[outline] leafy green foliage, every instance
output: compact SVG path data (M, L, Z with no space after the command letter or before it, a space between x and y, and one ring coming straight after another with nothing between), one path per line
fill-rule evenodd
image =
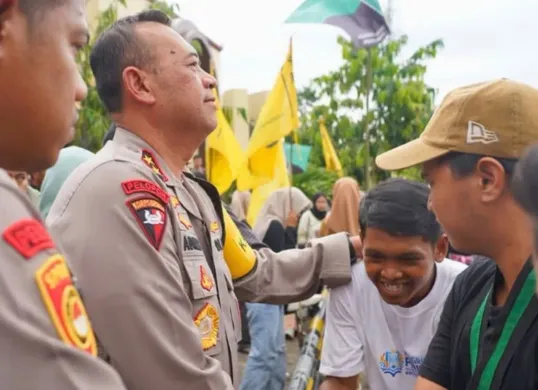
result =
M316 167L312 166L302 173L293 175L293 183L292 185L300 189L310 198L317 192L322 192L330 197L332 193L332 188L335 182L339 178L335 172L330 172L321 167Z
M92 38L90 42L79 54L77 60L83 79L88 87L88 97L82 102L74 140L72 143L92 151L96 151L101 148L104 135L110 125L110 120L107 112L98 95L90 65L90 54L97 37L118 19L118 8L126 6L126 0L112 0L110 6L104 11L100 13L98 17L96 30L92 34ZM173 18L177 17L179 10L177 4L170 5L165 1L151 1L149 8L161 10Z
M98 150L101 146L103 136L110 124L107 112L99 98L90 64L90 58L91 50L98 36L107 28L117 20L118 16L118 8L126 5L126 0L114 0L106 10L100 13L97 22L97 26L90 42L78 55L77 61L81 72L82 77L88 87L88 94L85 100L82 102L76 129L74 144L92 151Z
M173 19L178 17L179 15L179 8L178 4L174 3L175 4L169 4L167 1L153 0L150 3L149 9L153 9L162 11L163 12Z
M318 120L323 115L326 125L345 171L347 175L354 176L362 183L365 178L365 166L369 167L370 183L387 178L390 174L380 170L374 166L372 157L415 138L421 133L432 114L435 95L435 90L424 82L428 60L435 58L439 49L443 47L443 40L437 40L426 46L420 48L407 59L401 60L401 53L408 41L405 35L397 39L385 42L378 46L370 49L370 58L366 49L354 50L351 43L341 38L337 41L341 45L344 62L339 69L314 79L310 85L299 92L299 109L301 117L300 142L313 145L311 163L315 166L324 166ZM417 171L413 169L402 173L414 178L418 178ZM371 63L371 88L367 88L369 60ZM369 99L369 107L368 118L365 111L367 99ZM365 140L365 127L368 123L369 135ZM369 142L369 156L364 145Z

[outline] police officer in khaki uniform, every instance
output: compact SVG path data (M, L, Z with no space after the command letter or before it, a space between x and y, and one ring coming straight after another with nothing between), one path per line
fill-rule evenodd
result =
M237 347L241 330L236 293L244 300L283 303L306 298L316 291L321 279L331 287L350 281L351 244L345 233L316 241L309 248L276 254L261 245L256 252L250 247L221 203L218 192L212 185L184 172L185 165L201 142L216 126L216 108L212 90L216 81L201 69L195 50L169 27L169 19L159 12L144 12L120 21L100 37L92 54L92 66L100 95L118 127L114 137L94 158L81 166L64 184L46 220L52 230L62 237L62 243L73 262L97 334L112 365L117 369L130 390L166 390L179 389L216 390L233 389L239 382Z
M0 167L0 261L1 265L0 286L0 389L10 390L45 389L57 390L88 389L122 390L124 387L118 374L95 356L97 352L96 341L85 309L64 258L60 253L27 195L18 188L4 169L30 171L45 169L54 164L60 149L72 136L75 102L84 99L86 88L78 73L75 61L76 48L87 44L87 30L83 0L49 1L22 0L18 1L0 0Z

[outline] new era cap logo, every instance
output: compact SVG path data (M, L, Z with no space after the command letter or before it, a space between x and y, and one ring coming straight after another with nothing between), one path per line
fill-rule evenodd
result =
M477 143L488 144L496 142L500 142L495 132L486 129L484 126L477 122L469 121L468 123L467 138L466 140L467 144Z

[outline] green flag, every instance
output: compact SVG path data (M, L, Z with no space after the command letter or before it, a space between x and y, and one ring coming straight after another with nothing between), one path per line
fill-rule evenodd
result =
M288 18L285 23L320 23L333 25L341 28L350 36L355 47L360 48L367 48L379 44L390 33L389 28L383 15L378 0L305 0Z

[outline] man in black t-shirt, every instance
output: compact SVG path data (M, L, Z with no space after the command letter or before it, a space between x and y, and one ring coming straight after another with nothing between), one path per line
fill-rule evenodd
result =
M376 162L381 169L396 170L421 164L424 178L431 186L430 204L455 250L487 256L477 260L458 277L447 299L438 328L421 368L415 390L538 389L538 300L533 293L536 278L529 260L532 252L532 224L530 219L517 203L510 190L509 181L517 161L526 146L538 141L538 90L523 84L504 79L462 87L449 93L434 114L425 130L418 139L378 156Z

